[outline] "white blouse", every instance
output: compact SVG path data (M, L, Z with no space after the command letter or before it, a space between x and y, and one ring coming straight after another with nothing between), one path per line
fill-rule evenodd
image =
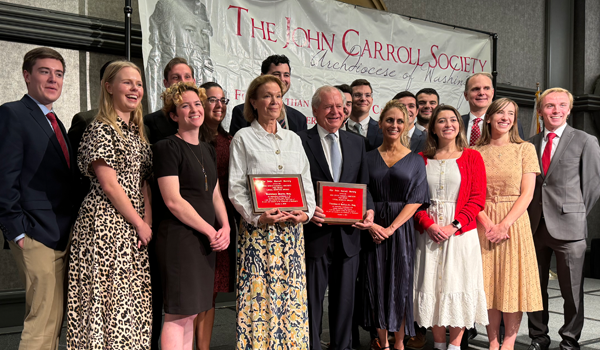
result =
M308 209L307 215L310 220L313 216L316 204L309 163L303 148L300 137L293 132L283 129L277 122L277 132L273 134L267 132L255 119L250 126L239 130L233 138L230 147L229 178L229 198L236 209L241 215L245 221L255 226L259 225L258 220L260 216L253 213L253 209L250 191L247 180L247 175L258 174L280 174L301 175Z

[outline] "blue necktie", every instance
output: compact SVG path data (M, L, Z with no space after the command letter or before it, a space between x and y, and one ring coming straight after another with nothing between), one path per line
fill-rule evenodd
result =
M332 133L331 133L327 135L330 143L330 159L332 171L332 174L334 182L339 182L341 163L341 157L340 150L338 146L336 141L337 135Z

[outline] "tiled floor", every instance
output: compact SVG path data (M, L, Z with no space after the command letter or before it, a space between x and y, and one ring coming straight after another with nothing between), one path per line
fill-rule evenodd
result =
M600 349L600 280L592 279L586 279L584 284L585 298L585 321L580 343L582 349ZM235 349L235 307L230 305L221 305L217 310L211 345L211 349L220 350L226 350ZM551 349L559 349L560 338L557 332L563 323L562 308L562 301L557 281L550 281L549 290L550 299L549 303L550 313L550 336L552 340ZM14 330L0 330L0 350L18 350L19 330ZM527 318L525 314L522 322L515 350L524 350L528 348L530 340L527 334ZM488 345L484 327L478 326L479 336L470 342L470 349L487 349ZM366 332L361 332L361 349L368 349L369 337ZM428 345L423 349L428 350L433 349L433 342L430 331L428 334ZM329 329L323 329L323 341L327 343L329 336ZM65 349L64 330L60 348ZM328 326L327 314L324 315L324 327Z

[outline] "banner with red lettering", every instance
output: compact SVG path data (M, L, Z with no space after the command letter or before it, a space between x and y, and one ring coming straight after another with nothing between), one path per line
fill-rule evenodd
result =
M207 81L217 81L226 91L227 97L231 99L224 125L228 127L232 107L244 102L245 92L251 80L260 74L261 62L271 54L285 54L290 60L292 80L289 92L284 96L284 102L304 113L310 126L315 123L310 106L310 100L316 88L323 85L349 84L360 77L369 80L372 86L374 100L371 117L378 121L381 108L398 92L408 90L414 93L425 87L435 88L440 96L440 103L453 105L465 113L469 108L463 96L465 78L476 72L491 72L491 39L488 35L412 19L382 11L367 9L331 0L145 0L139 2L148 101L151 112L163 106L159 94L164 90L163 70L169 60L177 56L186 58L194 68L197 85Z

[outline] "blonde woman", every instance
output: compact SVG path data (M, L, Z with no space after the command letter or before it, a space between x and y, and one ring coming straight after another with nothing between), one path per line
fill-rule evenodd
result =
M236 349L308 349L309 339L304 235L303 224L311 218L316 206L309 164L300 139L294 132L282 128L278 122L283 106L283 84L276 76L263 75L254 79L249 86L244 107L244 116L251 126L238 130L231 143L229 182L229 198L243 219L237 245L237 304ZM296 210L287 211L274 208L259 215L253 213L252 201L247 179L248 174L300 174L306 196L308 212Z
M144 135L141 101L144 93L140 69L135 64L125 61L118 61L110 64L105 71L99 104L99 111L95 121L84 132L78 156L78 165L82 173L91 179L91 190L84 200L74 227L69 266L68 285L68 302L67 349L111 348L116 349L149 349L151 329L151 291L147 245L152 237L150 207L146 178L151 174L152 154Z
M479 213L477 220L483 262L484 282L487 302L489 322L487 332L491 350L499 349L498 335L502 317L506 329L502 349L513 349L521 321L523 312L541 311L543 307L535 249L527 208L533 197L536 176L540 170L534 145L523 141L519 136L517 129L518 105L506 97L493 102L488 109L484 121L482 135L475 148L481 153L487 172L487 192L485 210Z
M363 242L364 288L365 325L376 327L381 349L391 348L388 339L388 332L393 332L396 340L393 349L403 349L404 334L414 336L413 299L413 287L415 238L413 216L418 209L426 209L429 205L429 194L425 164L422 158L405 146L409 144L407 136L408 112L405 105L394 99L386 104L381 113L379 123L384 142L378 148L367 153L369 173L369 187L375 206L375 222L369 231L373 240Z

